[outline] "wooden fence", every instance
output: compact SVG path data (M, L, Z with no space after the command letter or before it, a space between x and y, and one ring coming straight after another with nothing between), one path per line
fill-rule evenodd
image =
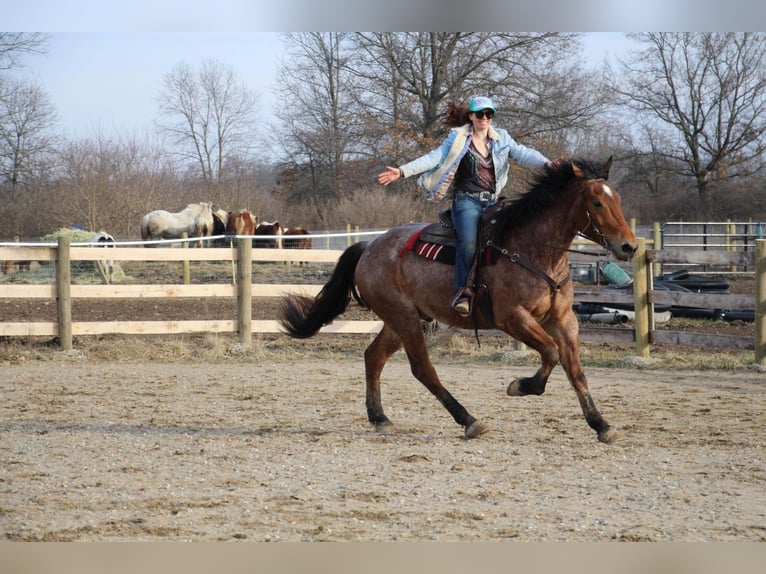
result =
M201 248L197 249L125 247L71 246L68 238L62 236L56 246L0 246L0 260L55 261L56 274L55 283L40 285L18 284L0 284L0 298L45 298L56 300L57 322L4 322L0 317L0 336L35 336L58 337L62 349L71 349L73 335L126 334L162 334L216 332L238 333L241 344L250 345L252 333L281 333L277 320L252 320L252 297L277 297L290 293L316 294L322 285L252 284L253 261L334 263L342 251L326 250L253 249L250 241L239 241L236 248ZM633 304L635 311L634 328L596 328L584 325L580 329L582 341L617 342L632 342L641 356L649 357L651 343L676 344L704 347L754 349L756 363L766 367L766 240L758 240L755 252L696 251L680 250L646 250L647 240L640 238L638 251L633 260L633 292L608 289L575 289L576 302L588 301L608 305L612 303ZM106 260L183 262L198 261L228 261L236 268L236 280L231 284L91 285L72 284L70 270L72 260L102 262ZM72 298L138 298L191 297L231 297L237 300L237 318L216 320L83 322L72 319ZM654 264L711 264L733 266L748 266L756 270L756 295L702 294L660 291L652 288ZM701 308L756 309L753 338L654 330L654 304L667 304ZM379 321L338 321L322 328L321 333L376 333L382 327ZM573 253L569 262L593 262L587 256Z

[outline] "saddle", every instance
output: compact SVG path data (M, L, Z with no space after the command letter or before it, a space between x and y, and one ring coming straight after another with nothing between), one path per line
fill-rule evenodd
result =
M416 232L410 239L402 250L400 257L407 251L412 251L423 257L445 263L455 265L455 250L457 243L457 237L452 219L451 207L439 212L437 222L430 224ZM496 262L497 256L485 255L487 243L494 236L497 213L505 207L504 198L500 198L497 203L487 208L483 213L479 223L477 242L478 247L473 266L469 274L469 285L479 260L482 265L490 265Z
M472 309L479 309L490 324L494 324L490 295L486 286L481 284L478 279L480 267L495 264L498 258L498 251L486 247L495 234L496 216L506 205L506 198L500 198L497 202L484 211L479 223L476 253L465 284L472 295ZM417 231L410 239L400 253L400 258L406 251L412 251L422 257L443 263L455 265L457 237L452 219L451 207L439 212L437 221Z

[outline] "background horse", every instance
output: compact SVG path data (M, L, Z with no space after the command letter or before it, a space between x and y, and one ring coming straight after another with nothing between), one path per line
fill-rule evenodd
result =
M190 237L204 237L212 235L214 227L212 202L200 202L190 204L180 212L174 213L163 210L156 210L146 214L142 219L140 225L142 240L175 239L181 238L185 232Z
M282 248L282 241L281 237L284 230L277 220L274 222L263 222L258 224L254 231L254 235L273 236L272 238L266 239L255 239L253 242L253 247L260 248Z
M110 284L114 276L114 269L115 265L114 260L96 260L96 266L105 284ZM90 239L90 243L99 246L105 247L109 246L114 247L115 241L114 237L103 230L101 230Z
M229 235L251 236L255 234L255 227L257 223L257 219L249 210L243 210L238 212L232 212L229 216L228 222L226 228L226 234Z
M508 396L541 395L555 365L560 362L577 396L587 423L595 430L600 441L609 443L617 436L602 417L591 396L579 356L579 325L572 307L574 297L568 262L568 248L579 233L603 246L621 260L629 260L638 244L622 213L619 194L605 182L612 159L599 166L583 160L562 161L559 166L538 173L528 192L509 202L501 202L482 221L491 223L490 233L481 233L480 258L494 264L481 266L476 284L483 286L483 296L475 301L472 317L461 318L451 307L454 273L453 265L422 257L411 249L425 225L413 224L394 227L370 243L356 243L341 255L330 279L315 298L299 295L284 296L279 320L290 336L307 339L344 312L352 296L379 316L384 326L365 352L366 404L369 421L380 429L391 424L381 405L380 374L391 355L404 346L414 376L441 402L470 439L485 433L489 428L470 414L443 386L429 357L422 321L429 318L463 328L500 329L540 353L541 366L533 376L512 381L507 388Z
M305 237L311 235L309 231L301 227L290 227L283 230L283 246L287 249L312 249L313 245L312 237Z
M310 232L304 228L295 226L297 227L289 227L283 231L283 245L285 249L313 249L313 242ZM309 264L304 261L298 261L299 265Z

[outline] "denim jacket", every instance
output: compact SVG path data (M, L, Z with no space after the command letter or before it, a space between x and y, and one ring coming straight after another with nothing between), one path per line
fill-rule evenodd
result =
M466 124L452 129L439 147L412 161L400 166L404 177L420 174L418 184L426 190L426 200L439 200L444 198L460 161L468 149L473 132L472 124ZM523 165L535 168L542 168L547 161L546 157L537 151L518 143L504 129L495 129L490 126L488 134L490 141L489 146L493 159L496 183L495 194L499 193L507 182L510 158Z

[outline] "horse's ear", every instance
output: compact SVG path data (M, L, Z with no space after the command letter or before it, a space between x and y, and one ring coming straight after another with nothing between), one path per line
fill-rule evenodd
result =
M571 165L573 173L577 178L584 178L585 174L582 169L573 162L572 161Z
M602 179L607 180L609 175L610 169L612 164L613 156L610 156L598 171L598 176Z

